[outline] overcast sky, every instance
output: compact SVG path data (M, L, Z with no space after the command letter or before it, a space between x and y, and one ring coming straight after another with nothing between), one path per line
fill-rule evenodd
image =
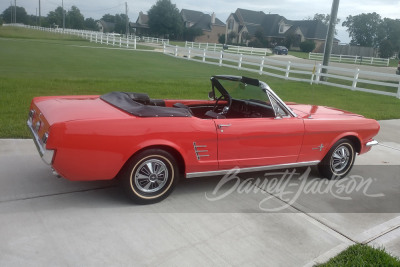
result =
M311 17L316 13L327 14L331 11L332 0L252 0L250 4L243 1L233 0L171 0L180 11L182 8L200 11L211 14L214 11L219 19L225 22L230 13L232 13L238 8L246 9L268 13L281 15L290 20L299 20ZM368 13L377 12L381 17L394 18L400 18L400 0L365 0L361 1L347 0L341 0L339 6L338 18L343 22L348 15L357 15L363 13ZM106 13L114 14L119 13L125 13L125 1L115 0L87 0L83 1L73 0L64 0L64 6L67 10L74 5L78 7L85 18L90 17L97 19L101 18ZM136 21L139 11L147 12L157 0L125 0L128 4L128 15L131 21ZM17 6L23 6L29 14L36 14L40 0L17 0ZM42 16L46 16L50 10L51 11L61 5L62 0L41 0L41 10ZM338 24L338 33L337 38L346 43L350 40L345 28ZM10 5L12 0L0 0L0 13Z

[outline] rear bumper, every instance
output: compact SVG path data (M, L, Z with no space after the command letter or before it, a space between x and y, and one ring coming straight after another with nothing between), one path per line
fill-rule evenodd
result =
M33 140L40 155L42 159L47 165L51 165L53 158L54 154L54 150L49 150L45 148L45 146L40 139L38 135L33 128L31 119L30 121L29 119L27 122L27 125L32 135L33 139Z

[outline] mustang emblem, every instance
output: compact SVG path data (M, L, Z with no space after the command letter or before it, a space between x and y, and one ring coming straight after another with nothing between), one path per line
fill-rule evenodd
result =
M315 148L312 148L312 150L319 150L321 152L324 147L322 143L321 145Z

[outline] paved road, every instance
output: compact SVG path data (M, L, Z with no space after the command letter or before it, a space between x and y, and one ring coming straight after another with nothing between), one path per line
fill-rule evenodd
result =
M233 188L231 183L217 194L213 194L220 177L182 181L170 197L156 205L138 206L130 203L114 182L73 182L53 177L47 166L41 161L31 140L0 140L0 237L0 266L37 266L70 265L94 266L103 265L141 265L192 266L216 265L289 266L310 265L326 260L355 242L386 246L386 250L400 257L400 201L399 191L400 187L400 141L398 135L400 128L400 120L381 121L382 130L378 137L382 145L374 147L373 151L358 158L352 174L375 179L372 187L367 190L368 194L385 194L376 201L359 191L344 196L350 196L352 200L340 200L332 194L302 193L292 204L293 192L299 192L303 181L323 185L314 169L308 177L294 177L281 195L271 187L246 193L243 186L217 201L211 201ZM241 177L241 185L249 177L256 177L257 173ZM304 174L308 169L298 169L299 174ZM268 173L269 177L280 174Z

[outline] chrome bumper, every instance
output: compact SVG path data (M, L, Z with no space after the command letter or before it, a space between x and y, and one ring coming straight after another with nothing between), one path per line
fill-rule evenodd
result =
M53 158L54 154L54 150L47 150L41 141L37 133L34 131L31 120L27 120L27 125L33 137L33 140L40 155L42 159L47 165L51 165Z
M379 144L379 142L375 140L373 140L366 143L367 148L368 147L371 147Z

